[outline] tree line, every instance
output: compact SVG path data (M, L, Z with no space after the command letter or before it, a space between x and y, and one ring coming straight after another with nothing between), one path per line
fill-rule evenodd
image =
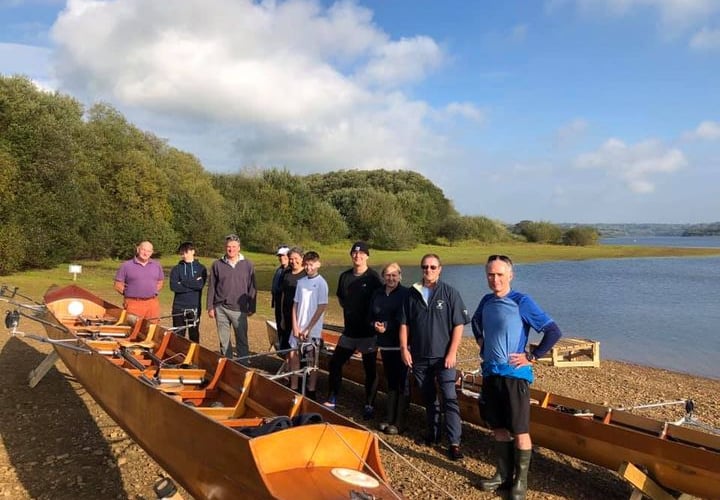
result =
M272 251L279 242L331 244L348 238L368 240L377 249L409 249L420 243L452 244L466 239L494 243L520 238L533 241L531 234L482 216L461 216L439 188L420 174L410 171L341 171L303 176L295 175L284 169L246 170L231 174L209 173L196 157L168 145L166 141L129 123L122 114L104 102L95 104L88 109L70 95L40 90L25 76L0 77L0 275L28 268L45 268L78 259L128 258L139 240L150 239L159 253L173 252L181 240L192 240L202 254L221 253L224 235L234 232L242 236L244 248L259 251ZM562 233L551 242L574 244Z

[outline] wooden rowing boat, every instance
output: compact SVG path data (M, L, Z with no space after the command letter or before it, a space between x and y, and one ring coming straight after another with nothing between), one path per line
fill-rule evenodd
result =
M531 433L534 444L617 471L626 462L645 469L650 477L666 488L706 498L720 499L720 436L587 402L566 397L531 388ZM476 372L460 372L457 382L459 402L463 421L484 426L478 403L482 379ZM327 326L323 333L326 350L321 357L321 366L326 370L330 355L339 338L338 327ZM344 366L344 378L360 383L365 379L361 358L356 355ZM379 356L378 379L384 382L381 360ZM419 404L419 394L415 390L414 399Z
M73 285L48 291L44 298L47 336L73 348L54 343L57 353L71 372L108 414L182 486L195 498L221 499L230 498L329 499L369 498L398 498L389 486L381 463L377 436L339 415L271 380L182 337L159 325L135 318L86 290ZM283 429L268 433L261 432L276 428Z

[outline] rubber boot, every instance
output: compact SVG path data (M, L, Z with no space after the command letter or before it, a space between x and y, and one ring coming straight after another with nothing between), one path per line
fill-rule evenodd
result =
M484 491L491 491L500 490L509 491L513 483L514 455L515 450L513 441L494 441L494 449L497 462L495 475L491 478L480 481L480 488Z
M528 472L532 454L532 450L523 450L515 449L515 477L512 488L511 497L512 500L524 500L526 497Z
M406 417L409 405L409 395L400 392L398 396L395 419L394 424L399 434L402 434L406 429Z
M387 433L389 426L393 425L396 417L397 406L398 400L398 392L392 390L387 393L386 413L383 422L379 426L380 430Z

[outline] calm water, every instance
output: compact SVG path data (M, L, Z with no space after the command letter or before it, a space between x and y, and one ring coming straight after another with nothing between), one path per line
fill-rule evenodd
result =
M517 265L515 271L514 288L530 294L556 321L567 336L589 338L601 341L601 358L621 360L716 378L720 378L720 337L716 329L720 321L720 257L706 258L675 258L621 259ZM473 312L486 288L483 266L446 266L443 273L444 278L460 290L469 310Z
M516 265L513 287L532 296L556 321L566 336L595 339L601 342L601 359L615 359L720 379L720 333L716 330L720 324L720 257L694 257L690 258L652 258L596 260ZM488 292L483 266L467 265L463 266L444 266L442 278L460 291L470 314L474 312L481 296ZM656 246L720 246L720 238L711 237L695 238L641 238L636 240L653 240L645 244ZM328 282L333 296L340 268L323 268L321 272ZM406 268L403 273L404 282L408 284L420 279L419 267ZM699 239L703 245L689 245ZM259 276L261 287L265 277ZM472 334L468 325L465 334ZM542 338L533 332L536 339Z
M684 237L675 236L669 237L655 236L649 237L629 237L607 238L603 238L600 244L611 245L627 245L650 246L675 247L688 247L692 248L701 247L709 247L716 248L720 247L720 236L708 236L698 237L700 236Z

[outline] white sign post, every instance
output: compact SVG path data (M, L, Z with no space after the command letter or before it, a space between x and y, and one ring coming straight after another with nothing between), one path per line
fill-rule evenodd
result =
M80 265L74 264L70 264L69 267L69 272L73 274L73 281L76 281L77 277L77 275L81 273L82 271L82 266Z

